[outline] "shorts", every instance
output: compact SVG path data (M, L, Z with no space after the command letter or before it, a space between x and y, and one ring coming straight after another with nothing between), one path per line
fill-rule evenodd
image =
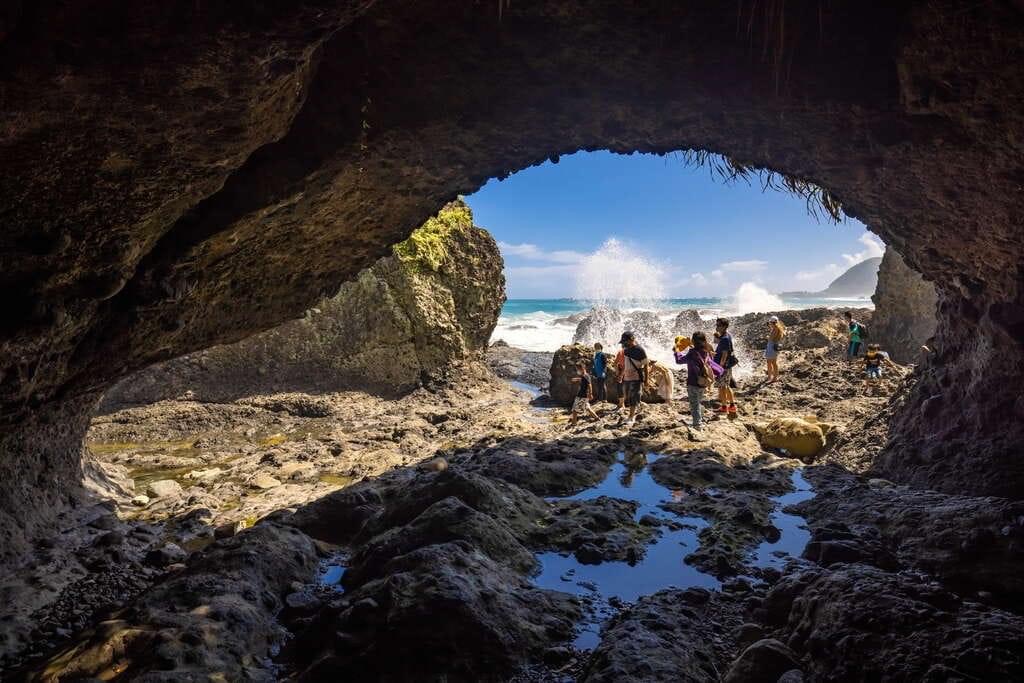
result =
M728 388L731 386L732 374L732 368L726 368L720 376L716 378L715 385L718 388Z
M847 357L850 358L856 357L858 355L861 345L861 341L850 341L847 352Z
M583 396L577 396L574 401L572 408L572 414L585 414L589 405L589 401L587 397Z
M631 407L639 405L641 398L641 383L638 379L631 381L626 381L622 382L623 394L625 398L625 403L627 407Z
M879 367L866 367L866 375L867 379L880 379L882 376L882 369L879 365Z
M769 360L776 359L779 353L777 343L770 341L767 344L764 354L764 357Z

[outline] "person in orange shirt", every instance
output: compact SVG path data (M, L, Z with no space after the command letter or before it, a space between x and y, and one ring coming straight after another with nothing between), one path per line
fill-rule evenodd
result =
M623 378L625 367L625 355L624 348L620 348L616 355L614 362L616 370L616 374L618 385L618 405L612 412L618 412L624 409L625 405L625 398L623 384Z

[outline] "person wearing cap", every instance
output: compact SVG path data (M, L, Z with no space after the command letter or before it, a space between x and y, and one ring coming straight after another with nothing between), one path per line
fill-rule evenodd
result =
M637 342L634 334L629 331L624 331L620 339L620 345L623 349L624 355L624 363L622 388L625 399L625 403L629 411L626 425L631 428L635 423L635 418L641 399L642 387L646 379L648 360L646 352Z
M773 384L779 377L778 358L781 342L785 334L785 328L778 316L772 315L769 319L768 324L769 330L768 339L764 355L767 366L766 372L769 382Z

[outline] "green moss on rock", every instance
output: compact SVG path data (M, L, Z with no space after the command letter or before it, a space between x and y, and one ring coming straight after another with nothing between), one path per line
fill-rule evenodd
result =
M473 225L473 217L471 209L461 197L447 205L435 216L429 219L411 234L409 238L393 247L393 254L404 264L437 272L449 254L446 245L455 231L464 231Z

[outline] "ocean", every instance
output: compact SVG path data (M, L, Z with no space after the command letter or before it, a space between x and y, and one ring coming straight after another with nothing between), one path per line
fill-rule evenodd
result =
M687 309L696 310L702 319L709 320L722 316L728 317L757 312L818 307L874 307L870 299L782 299L759 288L752 288L744 291L742 287L736 296L724 298L715 297L663 299L641 302L600 302L577 299L510 299L504 305L490 341L502 340L510 345L524 350L551 352L572 341L578 322L579 315L597 307L617 310L624 318L637 311L652 311L668 328L680 312ZM598 334L607 350L615 350L622 325L613 323L605 326ZM646 342L649 346L665 346L664 334L659 335L660 339L644 339L644 329L636 330L642 344Z

